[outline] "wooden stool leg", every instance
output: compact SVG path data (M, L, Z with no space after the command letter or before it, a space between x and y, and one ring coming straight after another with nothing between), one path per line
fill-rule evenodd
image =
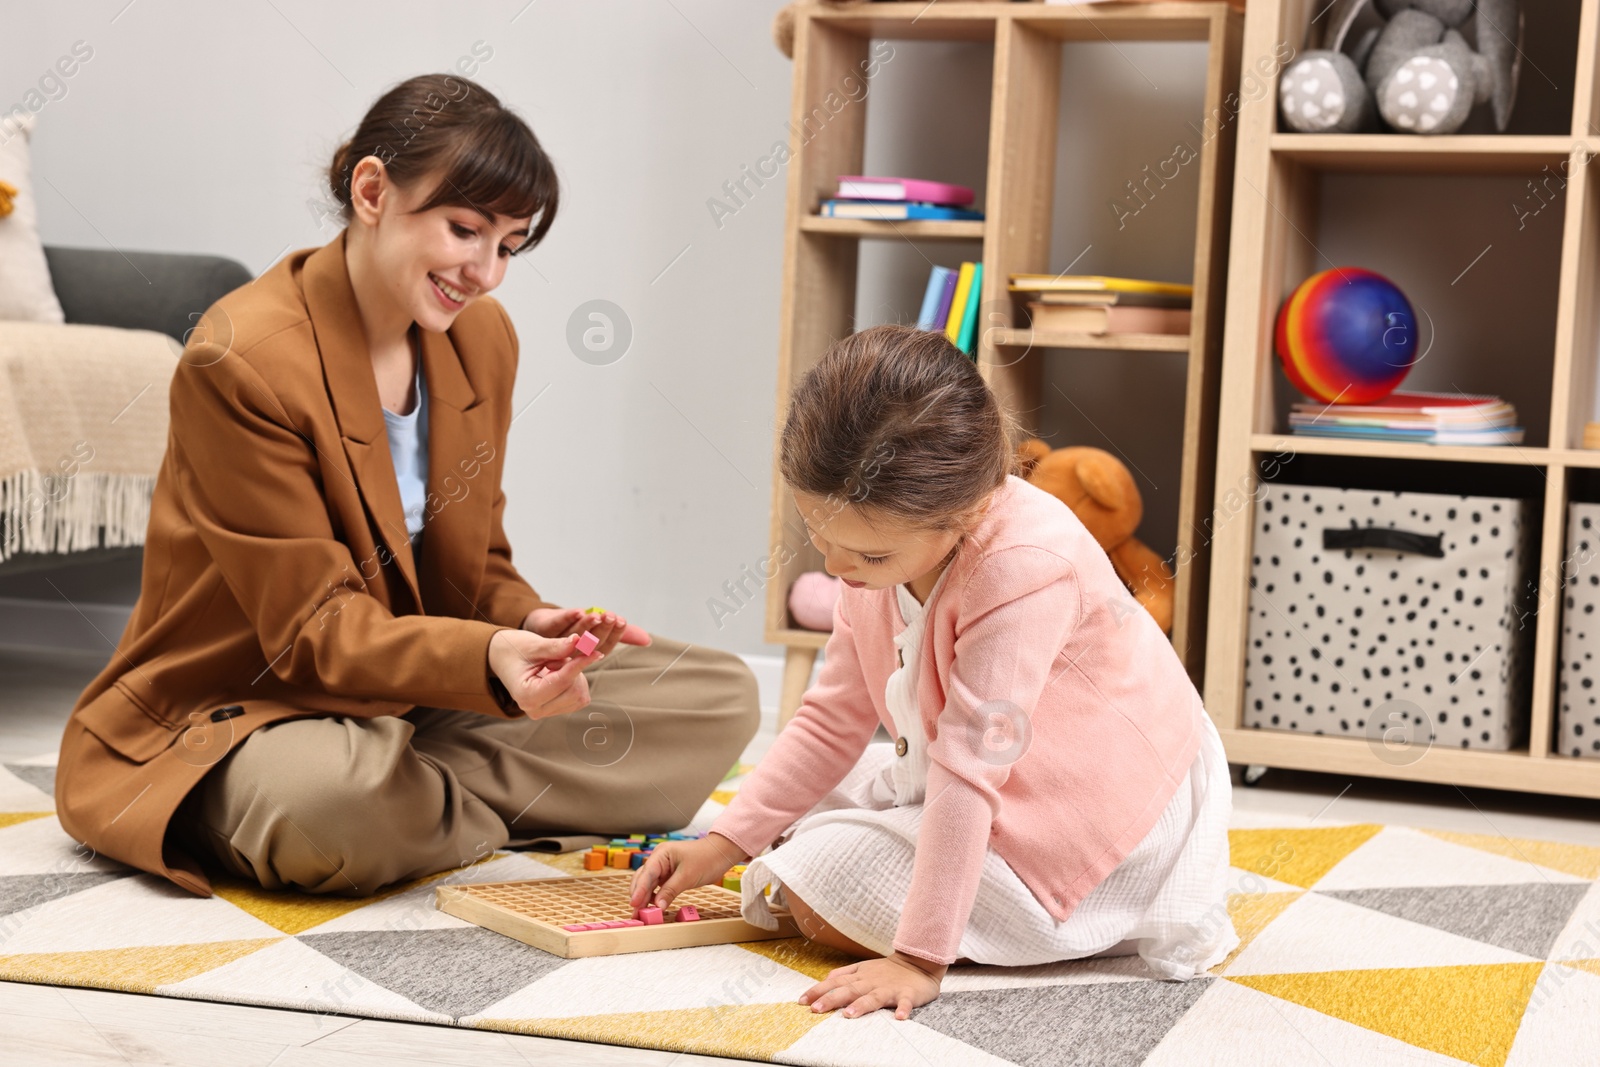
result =
M782 730L797 711L809 682L818 652L816 648L789 647L786 654L778 714L778 730Z

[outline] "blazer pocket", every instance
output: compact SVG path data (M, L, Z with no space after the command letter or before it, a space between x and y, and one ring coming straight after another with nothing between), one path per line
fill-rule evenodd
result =
M136 763L144 763L171 746L177 735L177 730L148 713L119 680L74 716L94 736L124 757Z

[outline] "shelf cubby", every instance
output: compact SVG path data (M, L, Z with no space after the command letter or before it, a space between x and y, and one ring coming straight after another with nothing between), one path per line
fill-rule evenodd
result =
M1010 274L1062 269L1052 242L1064 50L1133 42L1192 42L1205 48L1204 83L1195 118L1224 114L1237 86L1243 18L1222 2L1063 5L952 2L936 4L801 5L796 12L791 142L776 410L781 422L793 387L833 341L873 321L910 321L915 305L885 317L891 302L873 279L887 264L906 274L906 256L937 262L944 254L984 262L976 362L1002 405L1037 432L1045 365L1062 350L1080 350L1105 358L1185 360L1175 376L1180 426L1172 434L1176 529L1158 538L1176 546L1177 569L1172 644L1198 686L1203 668L1207 554L1203 533L1209 505L1221 353L1223 285L1235 125L1229 114L1185 167L1194 186L1194 250L1184 265L1195 287L1194 328L1189 337L1097 337L1085 334L1036 334L1024 327L1007 287ZM875 171L887 163L902 173L921 174L973 186L986 217L980 222L908 223L817 218L817 205L832 195L837 175ZM778 566L767 586L766 640L787 648L780 723L796 709L826 635L795 628L787 610L788 588L801 573L822 568L820 556L807 541L774 456L771 543ZM792 135L827 90L874 58L879 59L874 80L861 105L844 107L804 138ZM950 60L929 101L901 85L900 55L922 49ZM882 120L908 130L909 157L875 161L869 132ZM949 122L941 110L986 91L988 105L981 123Z
M1600 0L1528 0L1524 67L1516 112L1506 134L1494 134L1482 108L1459 134L1431 138L1402 134L1304 135L1279 131L1274 91L1241 113L1217 456L1216 521L1204 696L1232 761L1268 766L1600 798L1600 761L1564 758L1554 751L1561 575L1568 504L1600 479L1600 452L1581 449L1584 422L1594 420L1600 345L1600 197L1588 163L1600 140L1596 53L1600 43ZM1220 519L1244 511L1260 481L1287 465L1327 478L1353 478L1421 491L1478 493L1509 484L1539 501L1536 553L1528 743L1510 752L1431 748L1410 764L1381 761L1363 740L1241 728L1253 523ZM1320 268L1363 265L1391 277L1438 330L1435 345L1406 378L1405 389L1496 393L1514 402L1527 433L1526 444L1483 448L1305 437L1286 433L1286 407L1295 398L1273 352L1273 326L1278 308L1293 286ZM1267 0L1249 5L1244 54L1271 54L1276 42L1302 43L1309 10L1301 0Z

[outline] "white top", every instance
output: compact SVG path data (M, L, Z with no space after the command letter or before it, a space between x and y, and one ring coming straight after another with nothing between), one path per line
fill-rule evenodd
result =
M920 712L916 690L926 617L923 604L917 601L905 583L896 585L896 595L900 613L907 626L893 638L900 657L900 665L891 675L886 685L886 704L894 723L897 737L906 739L906 752L892 763L873 787L874 800L900 806L923 803L925 795L928 766L927 739ZM930 601L951 569L947 566L928 595Z
M427 395L419 353L415 383L418 395L418 402L408 414L397 414L384 408L384 415L391 454L405 516L406 529L414 549L419 548L425 517L425 504L428 467L428 442Z

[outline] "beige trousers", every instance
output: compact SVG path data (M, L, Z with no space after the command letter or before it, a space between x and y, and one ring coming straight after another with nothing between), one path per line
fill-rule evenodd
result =
M368 895L388 884L470 864L507 845L545 844L584 847L574 836L668 831L684 827L738 758L759 724L757 685L748 667L734 655L653 635L650 646L620 645L586 672L592 702L573 714L542 719L499 719L472 712L418 706L404 716L305 718L276 723L255 731L202 780L174 815L171 834L198 857L215 856L228 871L268 888L351 896Z

